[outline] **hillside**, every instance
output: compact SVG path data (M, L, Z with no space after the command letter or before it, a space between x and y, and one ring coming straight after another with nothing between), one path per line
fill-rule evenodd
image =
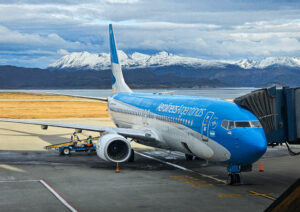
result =
M79 70L75 72L69 71L53 71L45 69L14 67L16 66L0 66L0 89L75 89L89 89L96 88L98 89L111 88L111 74L110 70L103 70L99 71L91 70ZM220 87L229 86L229 84L223 83L215 79L208 79L201 77L181 77L171 73L161 74L152 72L154 70L124 70L124 76L126 81L130 87L135 88L178 88L183 87L187 88L198 87Z

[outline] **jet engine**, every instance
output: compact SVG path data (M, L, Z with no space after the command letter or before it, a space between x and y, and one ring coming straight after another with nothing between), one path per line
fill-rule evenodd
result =
M97 143L96 150L98 157L99 157L104 160L114 162L124 162L128 160L131 154L131 148L130 141L123 137L123 136L116 134L108 134L101 136Z

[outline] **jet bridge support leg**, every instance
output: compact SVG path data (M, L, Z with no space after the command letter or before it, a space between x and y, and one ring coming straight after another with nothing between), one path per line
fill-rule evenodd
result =
M227 166L228 175L227 182L229 185L240 184L241 181L240 176L240 170L239 165L237 165L231 164Z

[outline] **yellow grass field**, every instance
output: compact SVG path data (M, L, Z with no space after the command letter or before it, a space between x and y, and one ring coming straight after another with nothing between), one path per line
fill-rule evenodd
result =
M0 99L81 99L83 98L69 97L71 96L57 95L48 95L36 93L24 92L0 92Z
M5 93L0 93L0 117L3 118L30 119L67 118L99 118L108 117L107 108L107 103L99 101L81 98L72 97L60 95L50 95L31 93L3 92Z

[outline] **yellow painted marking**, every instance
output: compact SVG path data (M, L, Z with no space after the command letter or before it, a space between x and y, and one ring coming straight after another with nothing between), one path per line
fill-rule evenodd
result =
M247 194L247 196L261 196L272 200L276 200L277 199L273 197L268 194L260 193L253 191L248 191L252 194ZM217 196L220 198L235 197L240 197L244 195L241 194L221 194Z
M198 183L205 183L205 181L195 180L193 181L187 181L184 183L189 183L193 184Z
M184 175L181 175L177 176L170 176L173 178L188 178L189 176Z
M188 175L183 175L181 176L169 176L172 178L176 180L181 181L185 183L190 184L194 187L204 187L213 186L213 184L209 184L202 180L196 179L198 178L187 176Z
M25 170L12 166L4 164L0 164L0 168L6 169L11 171L20 172L24 172L22 173L27 172Z
M272 200L276 200L277 199L267 194L261 193L256 192L251 190L252 191L248 191L252 194L248 194L248 196L261 196Z
M192 184L193 187L206 187L213 186L213 184Z
M217 196L221 198L234 197L240 197L243 195L239 194L221 194L223 195L219 195Z
M177 180L184 181L189 180L191 179L185 176L176 176L178 177L174 176L176 177L171 177Z

